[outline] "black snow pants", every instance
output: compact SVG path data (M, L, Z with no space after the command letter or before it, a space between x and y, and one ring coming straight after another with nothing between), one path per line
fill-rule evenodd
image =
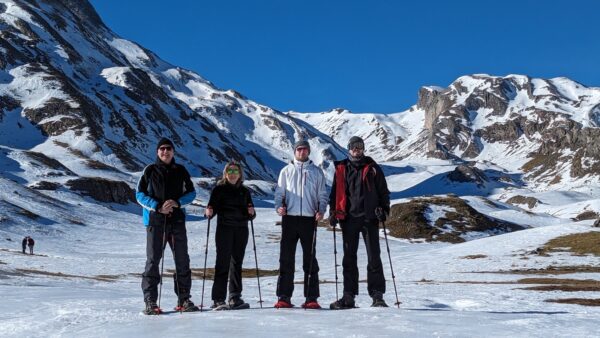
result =
M243 226L238 226L218 225L216 231L215 237L216 247L216 259L213 288L212 289L212 301L225 301L227 292L227 283L229 279L229 298L241 297L242 291L242 266L246 248L248 241L249 233L247 225Z
M344 293L349 293L354 295L358 295L358 290L359 272L357 264L357 254L359 242L359 234L362 233L364 242L366 247L368 261L367 268L367 280L369 296L373 297L374 293L385 293L385 281L382 263L380 255L379 230L377 220L366 220L363 218L349 218L340 224L342 229L343 241L343 259Z
M304 298L316 300L320 295L318 274L319 268L316 256L316 248L312 253L312 246L314 231L316 225L314 217L296 216L286 216L282 217L282 232L280 246L280 271L276 293L278 297L291 298L294 290L295 255L298 240L300 240L303 252L304 290ZM308 290L308 280L312 257L312 269L310 285L310 290Z
M188 253L187 233L184 220L174 223L166 222L166 230L164 224L153 225L147 226L147 241L146 250L147 258L142 280L142 288L145 300L149 300L156 301L158 297L158 285L160 282L160 261L167 243L172 251L176 269L176 274L174 274L174 289L179 300L184 300L190 298L191 280L190 260Z

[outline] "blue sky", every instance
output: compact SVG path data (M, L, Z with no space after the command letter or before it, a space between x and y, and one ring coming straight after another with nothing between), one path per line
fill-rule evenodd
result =
M418 89L424 85L447 86L459 76L476 73L486 73L494 75L520 74L545 78L565 76L588 86L600 86L600 27L597 16L600 11L600 1L528 1L393 1L371 0L367 1L259 0L198 1L192 0L91 0L104 22L121 37L132 40L153 51L172 64L193 70L223 89L235 89L251 99L283 111L292 110L304 112L325 111L337 107L359 112L388 113L402 111L416 103Z

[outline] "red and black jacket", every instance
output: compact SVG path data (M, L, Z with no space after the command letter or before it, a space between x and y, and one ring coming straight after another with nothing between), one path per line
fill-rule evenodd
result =
M376 219L375 210L379 206L387 213L389 213L390 205L390 195L384 173L379 165L371 157L365 157L359 164L352 163L348 158L334 163L335 171L330 198L330 212L335 214L335 217L339 220L344 220L348 217L363 217L368 220Z

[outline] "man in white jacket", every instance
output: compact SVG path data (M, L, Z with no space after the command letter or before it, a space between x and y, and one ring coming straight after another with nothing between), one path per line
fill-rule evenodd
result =
M299 141L294 144L294 160L281 170L275 195L275 207L278 213L282 218L282 232L280 246L280 273L278 278L277 291L278 301L275 305L276 308L284 308L293 307L291 299L294 288L295 256L297 243L299 239L303 252L304 289L306 301L302 304L302 308L316 309L321 308L317 301L319 294L318 265L316 257L316 230L317 222L323 218L328 202L328 194L326 190L326 181L322 170L315 165L309 160L310 146L307 141Z

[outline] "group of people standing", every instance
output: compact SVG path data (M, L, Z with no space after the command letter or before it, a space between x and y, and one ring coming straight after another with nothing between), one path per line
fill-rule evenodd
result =
M372 306L384 307L385 281L380 253L378 222L389 213L390 204L388 187L383 172L374 160L364 154L364 141L355 135L348 143L348 158L334 163L335 173L331 191L327 192L325 174L309 158L311 145L305 140L294 144L294 158L280 173L275 194L275 210L282 217L279 268L276 293L278 298L274 308L293 308L291 300L294 289L295 254L298 240L303 252L304 287L302 308L319 309L319 267L316 252L316 230L329 205L329 224L335 228L339 224L342 230L343 252L343 296L330 304L330 309L346 309L355 307L355 297L358 293L358 280L357 254L360 234L362 233L368 257L367 272L368 291L373 300ZM175 292L178 298L177 310L187 312L200 310L190 299L191 277L183 206L192 202L196 195L189 173L174 160L174 144L164 137L157 145L157 161L145 168L137 186L136 199L143 208L143 218L147 231L147 258L142 280L146 314L159 314L161 310L157 302L160 277L159 266L167 242L172 250L176 267L174 277ZM212 191L205 213L209 220L217 215L216 246L216 260L212 292L213 308L244 308L248 306L242 299L242 265L249 235L247 222L257 217L250 192L243 184L243 167L233 160L225 165L223 176Z
M26 252L26 247L30 248L29 249L29 254L32 255L33 255L33 249L35 242L33 238L29 236L27 236L23 238L22 243L22 253L25 254Z

